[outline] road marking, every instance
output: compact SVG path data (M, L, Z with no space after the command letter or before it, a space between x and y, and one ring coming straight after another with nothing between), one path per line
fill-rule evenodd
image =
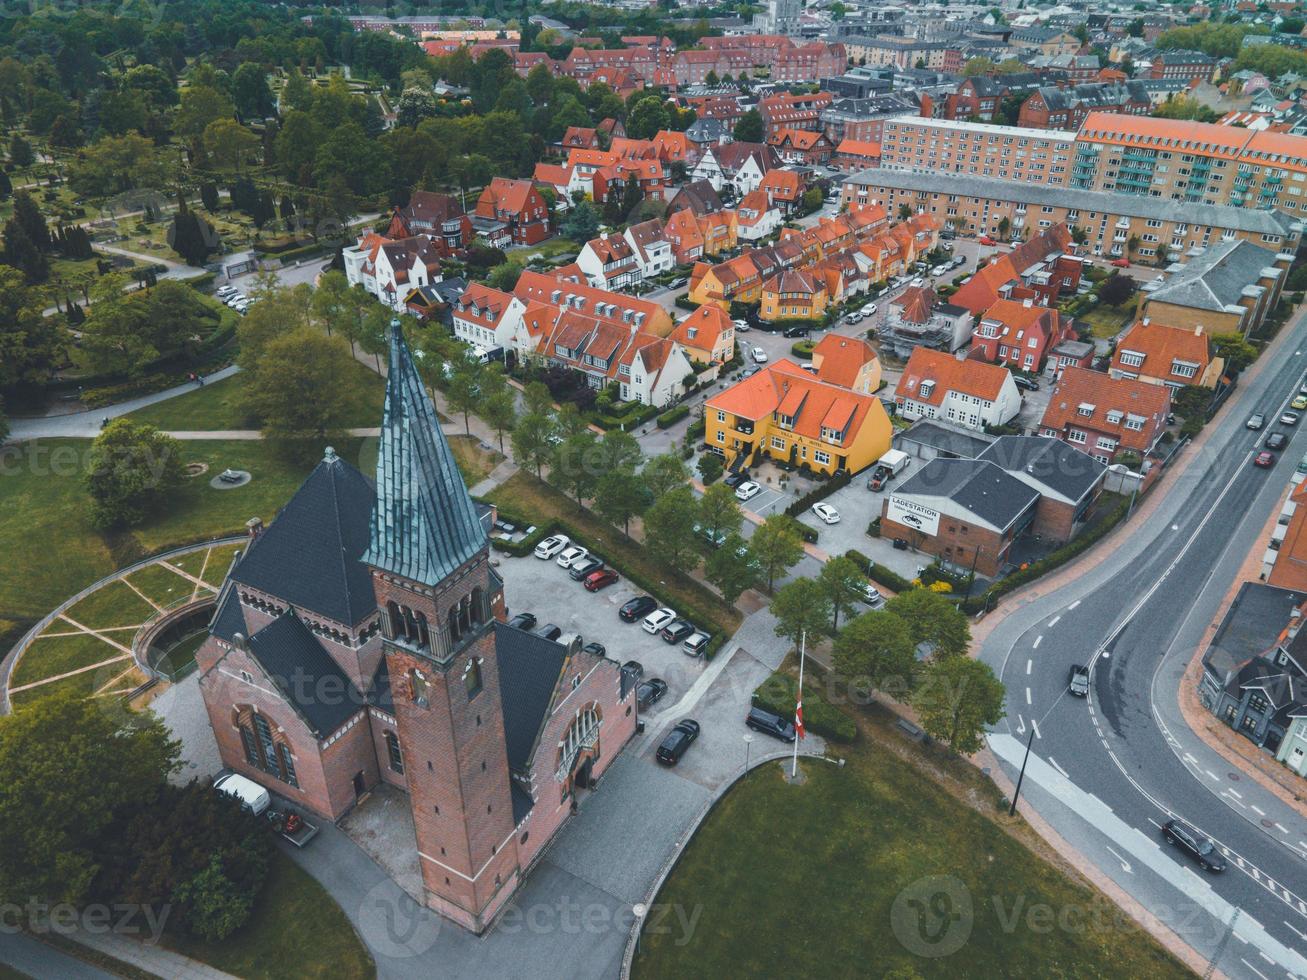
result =
M1184 753L1184 758L1189 761L1197 765L1197 761L1195 757L1189 752Z
M1163 826L1153 818L1149 817L1147 821L1160 830L1162 830Z
M1105 845L1107 850L1121 863L1124 872L1133 874L1132 868L1129 862L1111 847Z
M1252 810L1260 816L1265 816L1265 811L1264 811L1255 805L1249 805Z
M1282 833L1287 834L1288 830L1283 825L1278 822L1274 822L1274 827Z
M1218 777L1214 773L1209 770L1204 770L1209 777L1214 780L1219 782Z
M1268 963L1274 966L1276 962L1273 958L1263 951L1259 950L1259 955Z
M1039 730L1037 722L1032 715L1031 724L1035 737L1042 740L1042 735Z
M1058 764L1055 759L1050 756L1049 761L1053 768L1057 770L1060 774L1069 779L1070 778L1069 773Z
M1031 659L1028 659L1026 667L1026 674L1027 676L1031 675L1033 662Z
M1270 980L1265 975L1245 959L1241 957L1241 961L1245 966L1264 980Z
M1247 809L1246 805L1239 801L1231 797L1227 797L1227 801L1243 809ZM1225 796L1224 792L1222 795Z
M1056 625L1060 620L1060 615L1054 617L1049 621L1048 625L1050 628Z
M1066 608L1069 610L1074 610L1080 605L1082 600L1077 600L1071 604Z
M1227 788L1226 792L1242 800L1242 795L1237 791L1231 788Z
M1032 649L1037 649L1042 641L1044 635L1040 634L1035 640L1032 645Z
M1288 928L1303 939L1307 941L1307 934L1299 930L1286 920L1283 922Z
M1025 690L1025 694L1026 700L1027 705L1032 705L1032 699L1031 690L1028 686Z

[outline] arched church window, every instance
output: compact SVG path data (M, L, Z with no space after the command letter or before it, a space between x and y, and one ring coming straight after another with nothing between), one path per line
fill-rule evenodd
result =
M470 657L463 674L466 693L469 700L477 695L482 690L482 683L481 660L476 657Z

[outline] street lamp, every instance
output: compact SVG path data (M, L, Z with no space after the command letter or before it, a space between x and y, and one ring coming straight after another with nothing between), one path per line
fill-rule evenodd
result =
M632 906L632 912L635 919L636 936L635 941L635 952L638 956L640 940L643 926L643 919L648 910L644 903L637 903Z
M747 776L749 769L750 751L753 738L751 734L747 733L742 736L746 747L746 760L744 772L744 775Z

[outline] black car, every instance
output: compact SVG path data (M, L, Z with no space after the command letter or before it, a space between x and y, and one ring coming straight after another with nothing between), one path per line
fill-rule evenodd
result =
M724 477L723 481L726 486L733 487L737 486L741 483L750 481L750 475L748 469L743 469L735 472L729 473Z
M673 644L677 643L689 636L696 630L693 624L683 619L675 619L661 630L660 636L666 643Z
M787 338L806 337L809 333L811 328L807 326L797 325L784 329L783 336Z
M644 595L630 600L619 608L619 618L625 622L632 623L643 618L660 606L652 596Z
M700 725L693 720L687 719L677 723L665 737L656 751L656 758L658 762L668 765L675 765L686 751L691 743L696 740L700 732Z
M600 643L593 641L584 645L582 649L584 653L590 654L597 657L602 657L606 655L606 647Z
M562 634L562 629L558 626L554 624L547 624L541 627L536 631L538 635L550 640L557 640Z
M510 627L529 632L533 630L537 623L537 617L533 614L528 612L515 615L510 619L508 624Z
M1204 870L1215 873L1225 871L1226 861L1210 839L1179 821L1173 819L1167 821L1162 828L1162 833L1167 840L1194 858Z
M643 667L641 663L635 660L629 660L621 665L622 672L629 674L638 679L643 676Z
M796 732L793 723L776 714L757 707L752 707L746 719L746 724L749 728L791 743L796 739Z
M1264 444L1266 449L1273 450L1281 450L1288 444L1288 437L1286 433L1280 432L1272 432L1266 439Z
M668 685L661 678L651 678L641 682L637 689L637 702L641 710L646 709L658 701L667 693Z
M587 575L602 568L604 563L601 559L591 556L571 566L568 570L569 576L575 581L583 581Z
M1018 387L1028 391L1036 391L1040 390L1040 386L1037 381L1017 375L1013 375L1013 381Z

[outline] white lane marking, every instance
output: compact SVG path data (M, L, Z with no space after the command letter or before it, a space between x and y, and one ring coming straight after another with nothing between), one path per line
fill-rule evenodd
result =
M1044 635L1040 634L1035 640L1032 645L1032 649L1037 649L1042 641Z
M1245 959L1241 957L1240 960L1250 970L1258 976L1262 978L1262 980L1270 980L1265 975Z
M1259 950L1259 955L1268 963L1274 966L1276 962L1273 958L1263 951Z
M1074 610L1080 605L1082 600L1077 600L1071 604L1066 608L1069 610Z
M1287 834L1288 830L1283 825L1278 822L1274 822L1274 827L1282 833Z
M1255 805L1249 804L1250 808L1256 813L1260 816L1265 816L1265 812L1261 809Z
M1032 673L1033 660L1028 659L1026 667L1026 675L1028 676Z
M1025 694L1027 706L1032 704L1032 697L1031 690L1028 686L1025 690Z
M1056 625L1060 620L1060 615L1054 617L1049 621L1048 625L1050 628Z
M1060 774L1069 779L1070 778L1069 773L1050 756L1048 761L1053 768L1057 770Z
M1237 791L1227 787L1226 792L1242 800L1242 795Z
M1307 934L1301 931L1286 920L1284 920L1284 924L1293 932L1298 935L1303 939L1307 941Z
M1110 846L1105 845L1107 850L1121 863L1122 869L1123 872L1133 874L1132 868L1129 862Z
M1032 715L1031 726L1036 738L1042 740L1042 735L1039 730L1037 722Z
M1184 753L1184 758L1193 763L1196 767L1198 764L1196 758L1189 752Z
M1164 829L1163 828L1162 824L1150 817L1149 817L1147 821L1160 830Z
M1209 777L1215 781L1219 781L1218 777L1214 773L1209 770L1204 770Z

